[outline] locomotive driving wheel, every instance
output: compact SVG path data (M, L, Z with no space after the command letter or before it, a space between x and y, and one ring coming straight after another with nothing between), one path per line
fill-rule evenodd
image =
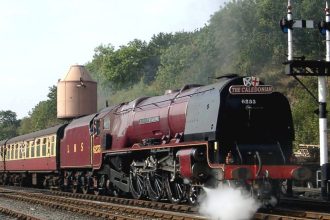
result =
M154 171L148 173L146 179L146 183L148 196L151 200L155 201L159 201L162 197L164 189L164 175L158 172Z
M164 183L167 195L168 198L171 203L177 203L181 202L184 198L185 191L185 187L182 181L183 180L179 178L171 179L170 178L171 175L167 175L167 176Z
M191 186L189 187L189 191L188 200L189 204L194 205L196 205L198 202L198 196L200 195L201 189L200 187L196 186Z
M144 179L145 179L143 175L139 173L132 171L131 170L129 181L130 179L130 190L132 195L134 199L139 199L144 196Z

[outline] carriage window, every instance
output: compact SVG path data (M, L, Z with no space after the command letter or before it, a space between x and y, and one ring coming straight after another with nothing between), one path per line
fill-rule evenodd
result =
M30 149L29 142L27 142L25 143L26 149L25 147L26 158L29 158L30 156Z
M15 145L12 145L12 153L13 151L12 159L15 159L17 154L16 152L16 148Z
M9 147L6 147L6 158L7 160L11 157L9 157L10 153Z
M103 126L104 130L110 130L110 117L108 116L109 117L105 117L103 122Z
M17 144L16 146L17 152L16 159L20 159L21 157L21 145Z
M9 146L8 149L9 152L8 157L9 155L8 160L10 160L12 159L13 152L12 151L12 146Z
M12 153L12 148L9 144L8 149L7 153L8 151L9 155L8 153L8 160L10 160L12 156L11 157Z
M42 141L42 156L46 156L47 150L47 138L43 138Z
M11 152L12 154L11 149L12 149L10 145L7 147L7 159L10 160L11 158Z
M40 143L40 139L37 139L36 144L36 157L40 157L40 149L41 151Z
M31 157L35 157L35 148L34 143L32 140L30 143L31 147L30 145L31 151Z
M22 159L26 156L24 155L25 153L25 144L23 143L22 142L20 146L20 150L19 154L21 159Z
M22 157L22 153L21 155L22 149L21 144L17 144L16 146L17 150L17 154L16 157L17 159L21 159Z
M15 153L14 155L15 148L14 150L14 145L11 145L10 148L11 149L10 152L11 150L10 159L14 159L14 157Z
M52 136L51 139L50 143L51 155L54 156L55 154L55 149L56 151L55 146L55 136Z
M18 152L19 150L18 144L14 145L15 152L14 157L14 159L19 159L18 155L19 156Z

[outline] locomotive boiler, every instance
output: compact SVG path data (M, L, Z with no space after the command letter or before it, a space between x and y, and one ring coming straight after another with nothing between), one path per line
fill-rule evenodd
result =
M305 180L311 175L307 169L291 163L292 145L294 134L290 107L288 101L282 94L273 91L273 86L262 84L257 77L240 77L236 75L220 77L217 82L208 86L194 85L186 85L179 90L167 91L165 95L150 97L141 97L129 102L106 108L99 112L72 120L68 125L58 126L59 131L52 131L58 140L53 154L56 158L57 167L37 173L42 179L43 186L56 187L77 192L109 193L115 195L128 194L137 199L146 198L156 201L166 199L174 203L183 202L196 203L202 187L216 187L221 184L231 185L247 189L257 198L267 205L273 196L279 196L280 185L283 180ZM25 170L21 167L11 171L4 165L13 159L6 157L6 151L10 151L12 145L5 145L8 141L2 141L2 159L0 168L6 175L2 174L2 181L8 183L8 177L14 171L26 174L20 178L34 174L34 170ZM27 158L25 154L17 159L33 160L37 158Z

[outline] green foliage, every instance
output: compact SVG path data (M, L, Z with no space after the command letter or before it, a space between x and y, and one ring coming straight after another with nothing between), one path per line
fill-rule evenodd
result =
M32 125L31 118L29 117L23 117L25 118L21 119L20 125L18 129L17 133L21 135L26 134L33 131L33 129L31 129L35 126Z
M21 124L18 130L19 134L23 134L43 129L56 125L61 123L61 121L57 119L57 86L53 86L49 88L48 100L44 101L40 101L33 109L32 112L29 113L29 117L23 118L21 122Z
M113 82L112 86L116 89L122 88L125 86L131 86L140 79L143 75L142 68L146 59L147 55L147 47L146 43L139 40L135 40L131 42L126 46L121 46L119 50L115 51L109 56L107 56L104 68L104 75L109 81Z
M17 116L16 113L9 110L5 111L0 111L0 140L2 140L13 137L17 134L16 131L19 125L19 120L17 120Z
M210 36L210 29L206 27L192 33L176 33L175 37L179 38L176 44L172 45L164 51L160 58L160 65L154 84L155 89L161 93L167 89L179 88L186 84L195 83L203 84L208 83L209 78L214 76L215 72L214 63L211 61L215 58L214 42Z
M129 88L117 91L111 96L111 100L110 100L112 104L119 103L121 103L136 99L138 97L149 96L153 96L158 94L157 92L153 90L153 87L147 85L141 80L140 82Z
M296 134L295 138L296 146L301 143L314 144L318 144L319 140L318 115L314 113L318 108L318 104L316 100L304 89L300 86L296 86L293 90L293 95L295 99L294 103L292 103L293 121ZM307 77L301 80L311 91L315 95L317 95L317 79L314 77Z
M103 89L110 86L114 90L119 90L133 85L143 79L144 83L148 84L154 80L157 71L160 64L160 56L162 52L177 41L182 40L182 37L175 36L171 34L159 33L158 35L154 35L149 43L144 42L136 39L130 42L126 45L123 45L117 50L110 44L106 46L102 45L98 46L95 50L95 53L92 61L87 64L87 68L98 81L101 82Z

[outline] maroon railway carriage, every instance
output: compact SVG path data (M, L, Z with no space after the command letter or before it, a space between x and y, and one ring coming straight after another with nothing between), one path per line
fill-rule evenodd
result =
M5 170L6 164L4 158L5 158L6 146L7 139L0 141L0 170L3 170L1 171Z
M24 180L26 184L32 184L36 185L41 183L36 180L42 181L46 175L50 175L58 172L59 168L59 160L58 155L60 144L59 146L59 141L63 135L63 130L66 125L59 125L47 129L16 137L3 141L0 144L1 149L0 166L0 179L3 183L18 184L22 184ZM33 181L29 183L25 181Z

